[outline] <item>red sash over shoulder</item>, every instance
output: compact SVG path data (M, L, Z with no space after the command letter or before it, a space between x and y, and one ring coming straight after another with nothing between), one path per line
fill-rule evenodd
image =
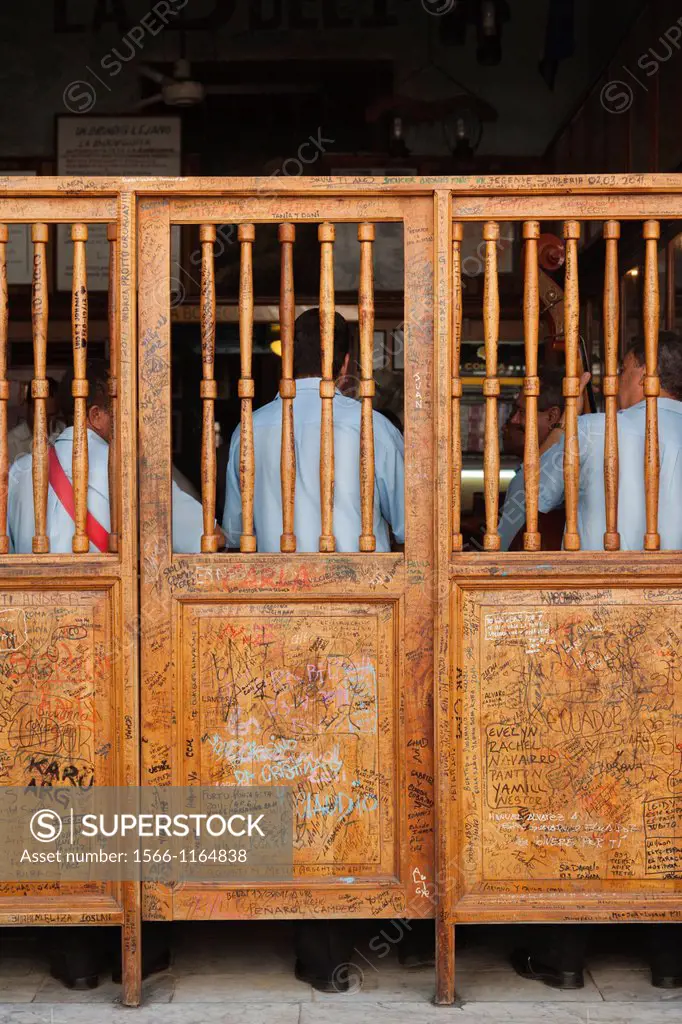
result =
M48 453L49 475L49 483L63 507L71 519L75 522L75 504L73 488L72 484L65 472L57 456L54 446L50 446ZM109 533L88 510L86 522L86 532L92 544L101 552L108 551Z

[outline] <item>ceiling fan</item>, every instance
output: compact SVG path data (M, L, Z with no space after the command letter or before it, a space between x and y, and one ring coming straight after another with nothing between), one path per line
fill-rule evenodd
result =
M251 95L283 93L290 94L296 93L303 94L316 92L316 86L312 84L290 83L274 83L265 81L249 83L215 84L205 85L192 75L190 60L183 56L175 61L172 75L168 75L147 64L141 64L138 68L139 73L161 87L153 96L143 98L135 106L136 111L160 103L173 108L188 108L201 104L208 95Z

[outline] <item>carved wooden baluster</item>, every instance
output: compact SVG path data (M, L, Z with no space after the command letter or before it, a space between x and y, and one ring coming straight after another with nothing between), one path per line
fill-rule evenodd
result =
M333 245L335 237L335 227L329 223L319 224L318 237L320 244L320 315L322 379L320 383L321 409L320 480L321 494L321 533L319 541L319 550L325 552L335 552L335 539L333 529L334 475L333 402L335 391L333 369L334 316L335 312L333 266Z
M580 382L579 343L579 294L578 271L578 240L580 236L580 222L567 220L564 225L564 237L566 241L565 273L565 374L563 391L565 399L565 428L564 473L566 520L564 539L564 550L580 550L580 539L578 531L578 507L580 460L578 433L577 410Z
M252 412L255 388L252 376L253 321L254 313L253 284L253 244L255 237L254 224L239 224L238 237L241 244L241 259L239 305L241 376L238 386L238 394L241 401L240 456L240 485L242 505L242 531L240 539L240 551L249 553L256 552L257 542L254 530L255 461Z
M6 246L8 239L8 226L3 224L0 227L0 554L7 554L9 550L9 538L6 531L7 523L8 483L9 461L7 431L7 405L9 398L9 384L6 377L7 367L8 321L8 290L7 279Z
M108 459L109 502L110 508L110 527L108 548L110 552L119 552L118 517L118 483L120 479L118 441L118 391L120 344L118 325L118 290L120 274L120 255L117 224L109 224L107 230L109 245L109 272L108 313L110 356L110 364L108 388L110 405L110 435Z
M643 236L645 240L645 259L643 297L643 320L645 343L645 366L644 393L646 401L645 465L646 533L644 537L644 549L650 551L660 550L660 536L658 532L659 475L660 467L657 400L660 393L660 383L658 375L658 338L660 310L657 242L660 236L660 227L658 221L650 220L643 224Z
M293 246L295 239L295 228L293 224L285 223L280 225L278 234L281 245L280 316L280 333L282 353L282 364L279 391L282 407L281 458L280 462L283 530L280 539L280 551L291 553L296 552L296 536L294 530L296 463L294 437L293 403L296 393L296 384L294 378L294 339L295 297L293 271Z
M360 346L360 372L359 395L361 402L360 461L360 483L362 532L359 538L359 550L366 552L376 551L376 541L373 533L375 469L374 449L373 408L372 400L375 393L375 383L373 377L374 299L373 266L373 245L375 237L374 224L362 223L357 226L360 245L360 276L358 301Z
M73 252L72 307L72 328L74 371L72 390L74 405L72 471L75 513L75 530L72 542L73 553L84 553L89 551L90 543L86 528L89 467L87 433L87 403L88 389L87 374L88 302L86 267L86 243L89 229L83 224L73 224L72 229Z
M34 414L33 443L33 462L32 466L35 526L32 548L34 553L49 553L49 539L47 535L47 514L48 468L46 401L49 393L49 387L46 377L46 356L48 321L48 301L46 251L48 228L46 224L40 223L32 226L32 238L34 249L32 295L32 322L34 365L34 377L31 386Z
M461 244L463 236L463 224L454 222L452 229L452 340L451 363L451 443L452 485L451 503L452 525L452 551L462 552L463 541L461 531L461 482L462 460L461 425L461 407L462 385L460 373L463 308L461 252Z
M484 483L486 514L486 531L484 537L484 550L497 551L500 547L500 538L497 530L498 520L500 461L498 415L498 397L500 393L500 383L497 377L497 369L499 326L499 301L497 259L497 242L499 238L499 225L495 222L487 222L482 229L485 242L485 269L483 303L483 320L485 345L486 377L483 383L483 393L486 399L484 449Z
M538 437L538 398L540 391L538 372L539 304L538 240L540 233L540 225L538 221L528 221L522 226L525 243L524 296L524 326L526 373L524 383L525 407L524 476L525 490L526 528L524 534L524 550L537 551L541 546L541 537L538 527L538 512L540 461Z
M620 236L620 224L616 221L606 221L603 230L606 250L603 307L605 362L605 371L602 387L605 398L605 433L604 456L605 504L606 531L603 538L605 551L615 551L620 549L620 536L618 530L618 508L619 462L617 424L619 310L618 240Z
M200 226L200 240L202 252L200 312L201 327L202 367L203 378L200 387L203 410L201 465L203 522L204 531L201 540L201 553L218 551L218 535L215 530L216 488L215 401L217 397L217 383L214 378L215 360L216 303L215 290L214 259L215 225L209 224Z

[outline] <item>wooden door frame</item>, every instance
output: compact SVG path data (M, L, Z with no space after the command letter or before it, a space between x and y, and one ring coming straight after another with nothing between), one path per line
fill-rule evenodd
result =
M7 223L117 223L121 271L117 284L116 322L119 341L117 463L121 470L117 490L119 549L117 554L13 554L0 557L0 590L15 596L24 593L100 595L104 602L111 641L101 666L108 675L110 691L110 752L97 754L112 760L108 785L139 786L138 675L138 610L136 370L136 197L131 189L110 189L99 194L36 196L36 179L16 179L0 192L0 219ZM106 895L70 894L27 899L24 894L0 897L0 923L7 925L120 925L122 931L123 1003L138 1006L141 996L140 926L140 887L136 882L109 883Z
M430 195L394 196L376 188L371 195L306 194L307 182L299 195L274 195L262 185L237 197L223 196L139 198L140 286L139 299L140 367L139 421L140 441L141 601L142 637L154 641L155 658L147 657L147 642L142 649L143 781L159 784L181 783L181 766L175 757L176 739L164 734L160 719L174 715L172 635L178 627L178 605L173 603L173 590L187 601L239 603L277 599L379 602L391 603L400 631L408 627L400 669L403 681L396 696L396 740L395 809L400 821L394 832L397 858L394 878L329 880L304 877L287 886L230 886L228 894L188 884L171 893L151 884L142 888L145 919L342 916L355 917L433 917L433 845L432 647L433 593L431 466L432 439L433 209ZM259 554L173 555L170 550L170 330L169 230L172 224L297 221L405 220L407 357L405 376L406 436L406 554ZM286 894L285 909L272 910L272 894ZM166 666L163 681L157 670L160 663Z

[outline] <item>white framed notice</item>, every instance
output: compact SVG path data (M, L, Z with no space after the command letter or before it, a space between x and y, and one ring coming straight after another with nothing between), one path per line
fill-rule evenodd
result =
M32 284L32 245L29 225L15 224L9 226L6 253L8 285L21 285ZM35 176L38 172L34 169L29 170L0 170L1 176Z
M107 116L58 115L57 120L57 174L64 176L178 176L181 172L181 119L176 116L149 116L143 115ZM86 249L88 291L106 291L108 287L109 247L105 225L90 225ZM72 282L73 252L69 225L59 225L57 235L57 289L71 291ZM179 263L180 241L179 229L173 229L173 263Z

